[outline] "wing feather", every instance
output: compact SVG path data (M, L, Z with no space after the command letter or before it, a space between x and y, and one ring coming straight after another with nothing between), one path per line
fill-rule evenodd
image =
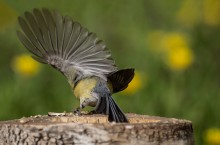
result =
M65 17L64 20L64 31L65 37L64 35L63 49L64 49L63 51L63 55L64 59L66 56L65 52L69 50L67 49L69 44L70 44L71 37L72 33L73 22L72 21L69 17Z
M53 48L49 32L49 29L47 25L44 17L42 13L39 9L34 9L33 12L38 24L39 28L40 28L43 35L44 40L45 44L45 46L48 50L49 53L54 54Z
M76 46L77 42L78 42L81 29L81 27L79 23L74 23L73 27L72 40L70 44L71 44L69 51L67 53L67 59L69 59L72 55L73 53L74 55L75 51L79 48L77 47Z
M18 30L17 34L20 40L25 47L32 53L37 56L42 57L42 55L40 51L36 48L37 47L33 45L32 42L31 43L29 39L26 38L28 37L25 37L23 33L19 31Z
M56 29L56 33L54 34L56 34L56 38L57 42L55 45L56 46L55 51L56 49L56 55L60 56L60 58L62 54L61 50L62 52L63 39L64 35L63 32L64 26L63 26L64 24L62 15L58 12L56 11L54 11L53 14L53 18L55 22Z
M33 12L25 12L25 17L19 17L19 23L23 32L18 32L18 36L20 40L29 51L34 54L33 58L38 61L42 63L50 64L58 70L67 76L71 74L79 76L78 81L81 77L96 76L101 77L105 79L107 74L117 71L114 61L111 57L111 53L107 48L104 42L98 39L95 33L89 32L86 28L82 27L79 23L74 21L68 16L63 17L58 11L50 11L44 8L42 10L38 9L34 9ZM71 77L69 78L76 79L75 77Z
M39 43L40 46L38 48L44 55L47 54L46 50L44 49L46 46L46 45L43 38L43 34L42 34L40 29L39 28L37 23L33 15L29 12L25 12L25 16L27 21L30 25L29 25L30 27L37 39L35 43ZM26 36L30 38L31 36L30 37L27 33L26 35L28 35ZM21 26L23 25L21 24L20 24ZM34 39L31 40L34 41Z
M46 25L47 23L47 28L49 32L48 31L49 35L49 37L48 35L50 41L52 42L48 44L50 45L50 46L55 54L56 54L57 46L55 45L57 45L56 30L55 23L53 19L52 15L48 9L43 8L42 11L45 19Z

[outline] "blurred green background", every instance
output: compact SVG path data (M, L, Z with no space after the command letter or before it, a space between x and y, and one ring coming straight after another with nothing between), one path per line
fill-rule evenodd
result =
M14 0L0 0L0 112L0 120L14 119L37 114L46 114L51 111L56 112L70 111L80 104L73 95L71 89L66 80L59 72L48 66L37 63L30 58L29 54L18 40L16 34L16 30L18 30L17 17L27 10L31 10L36 7L40 8L44 7L58 10L65 15L67 14L72 17L93 32L96 32L100 39L103 39L111 50L114 58L119 68L136 68L136 75L128 89L122 92L113 96L124 111L128 112L158 116L181 118L191 120L193 123L196 144L220 144L220 114L218 113L220 109L220 56L220 0L186 0L182 1L170 0L120 0L116 1L88 0L81 1L77 0L68 0L64 1L56 0L51 1L47 0L19 0L15 2Z

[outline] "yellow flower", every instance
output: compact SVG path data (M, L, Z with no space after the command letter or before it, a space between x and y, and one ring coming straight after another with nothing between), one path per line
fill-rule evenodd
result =
M175 32L171 33L167 33L161 41L162 45L165 49L165 50L170 51L172 51L172 49L175 49L179 47L188 47L187 39L186 38L183 34Z
M133 94L137 92L142 86L143 85L143 81L147 80L145 78L144 80L142 73L138 72L140 71L135 71L135 75L133 79L129 84L127 88L123 91L123 93L128 94Z
M187 40L185 36L183 34L179 33L168 33L162 40L163 45L166 51L166 56L165 58L168 65L172 70L184 70L190 66L192 64L193 60L193 54L191 50L188 46Z
M40 64L31 58L30 55L26 54L22 54L22 55L15 57L13 61L13 69L18 73L24 76L32 76L36 74L37 73L38 73L40 65Z
M162 53L162 59L164 59L168 66L173 70L184 70L190 66L193 62L193 54L191 50L188 45L187 38L184 34L177 32L170 32L156 31L149 34L151 35L147 37L150 44L150 47L155 47L155 49L151 49L158 53Z
M207 130L204 135L204 139L207 143L209 145L220 145L220 129L218 128L211 128Z
M181 2L183 3L182 4L180 8L177 13L176 17L177 21L184 25L188 27L190 27L196 24L200 19L200 10L201 12L199 5L198 7L199 1L193 0L185 0Z
M187 47L177 47L171 51L167 54L167 63L170 68L174 70L184 70L190 66L192 64L193 60L193 56L191 50Z
M15 11L6 3L4 1L0 1L0 31L5 29L6 28L10 25L14 23L15 22L16 22L17 15Z
M219 24L220 24L220 1L218 0L203 0L203 7L204 11L203 9L204 15L203 13L204 17L204 21L205 23L210 25L215 26Z

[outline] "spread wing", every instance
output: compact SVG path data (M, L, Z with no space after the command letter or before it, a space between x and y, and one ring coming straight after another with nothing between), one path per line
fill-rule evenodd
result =
M49 64L61 72L68 77L79 80L84 77L91 76L97 76L106 79L106 75L117 70L117 69L113 60L110 52L106 47L105 43L97 38L96 34L88 31L86 28L82 27L79 23L74 21L68 16L63 17L59 12L55 11L50 11L47 9L38 10L40 9L34 9L33 12L25 12L24 17L19 17L18 20L20 25L23 32L18 31L17 34L20 40L23 44L33 55L32 57L36 60L42 63Z

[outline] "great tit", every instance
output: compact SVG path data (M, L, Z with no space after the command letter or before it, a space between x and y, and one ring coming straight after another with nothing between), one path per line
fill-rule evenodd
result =
M86 106L90 106L95 107L93 113L104 114L108 115L109 122L127 122L129 121L113 99L111 94L124 90L128 85L134 76L134 68L118 70L113 59L111 58L111 54L103 41L98 39L95 33L89 31L77 22L72 20L69 16L63 16L57 11L51 11L47 9L35 9L31 12L25 12L23 16L19 16L18 19L22 31L17 31L18 38L27 49L33 54L32 57L39 62L50 65L61 72L67 79L73 90L75 97L80 100L80 106L76 109L76 113L81 111Z

